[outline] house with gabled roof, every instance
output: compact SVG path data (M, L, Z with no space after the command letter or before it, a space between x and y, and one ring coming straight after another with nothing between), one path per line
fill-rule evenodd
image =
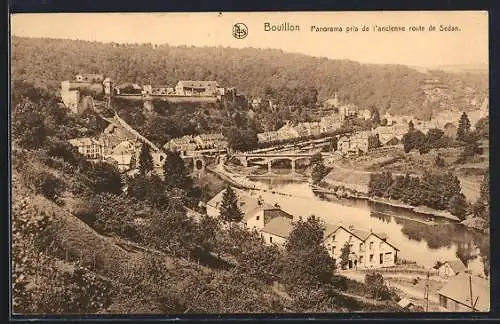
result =
M452 278L438 291L439 299L439 304L443 311L462 312L486 312L490 311L490 281L484 278L463 272Z
M441 265L438 269L439 276L444 278L448 278L456 275L465 271L466 267L462 261L458 259L454 260L450 260L446 261L443 263Z
M397 259L397 254L399 250L395 245L388 240L386 234L375 232L341 224L329 225L326 227L324 244L335 263L339 263L341 254L342 247L347 243L350 247L350 253L349 257L348 268L368 269L395 266Z

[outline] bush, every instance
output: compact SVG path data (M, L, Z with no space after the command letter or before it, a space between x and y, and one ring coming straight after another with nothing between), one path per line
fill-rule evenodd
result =
M34 190L36 194L40 194L50 200L55 201L61 194L65 190L65 185L63 181L57 177L50 173L46 171L37 169L33 169L26 172L25 175L28 185Z

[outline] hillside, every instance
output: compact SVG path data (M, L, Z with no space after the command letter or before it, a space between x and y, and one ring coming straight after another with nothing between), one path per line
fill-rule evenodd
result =
M363 108L376 107L383 113L388 110L392 113L413 113L423 110L435 110L440 108L440 98L427 99L424 88L429 89L425 84L429 79L439 78L446 106L456 110L474 110L474 101L481 102L488 93L488 79L486 73L453 73L433 71L426 73L401 65L384 65L362 64L347 60L334 60L284 52L279 50L247 48L239 49L216 47L195 47L142 44L123 44L53 39L41 39L12 37L12 80L22 80L56 90L61 80L70 79L77 73L84 72L102 73L119 82L135 82L143 84L160 84L175 85L178 80L216 80L223 87L234 87L248 96L264 96L267 88L290 88L311 87L317 89L320 102L338 93L341 100L353 103Z

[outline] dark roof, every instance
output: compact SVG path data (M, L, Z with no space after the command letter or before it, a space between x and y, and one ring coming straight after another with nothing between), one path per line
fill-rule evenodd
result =
M289 235L293 228L292 220L286 217L279 216L272 219L264 226L261 231L267 233L275 235L286 239Z
M466 268L466 267L461 260L457 259L455 260L450 260L445 262L445 264L448 263L448 264L452 269L455 273L459 273L465 270Z
M472 286L472 296L473 302L477 301L475 309L481 311L486 312L490 310L490 285L489 281L483 278L465 273L462 273L449 280L442 289L438 291L438 294L446 297L470 307L471 303L471 296L470 292Z

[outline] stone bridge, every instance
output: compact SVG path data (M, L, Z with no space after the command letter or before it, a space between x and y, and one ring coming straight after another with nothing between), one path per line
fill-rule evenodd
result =
M305 159L309 159L316 154L312 153L274 153L270 152L268 153L245 153L235 154L233 157L239 160L243 166L247 167L249 162L253 160L261 160L266 163L267 163L268 173L272 173L272 162L276 160L289 160L291 163L291 172L295 174L296 164L297 160ZM323 157L329 156L329 153L321 153Z

